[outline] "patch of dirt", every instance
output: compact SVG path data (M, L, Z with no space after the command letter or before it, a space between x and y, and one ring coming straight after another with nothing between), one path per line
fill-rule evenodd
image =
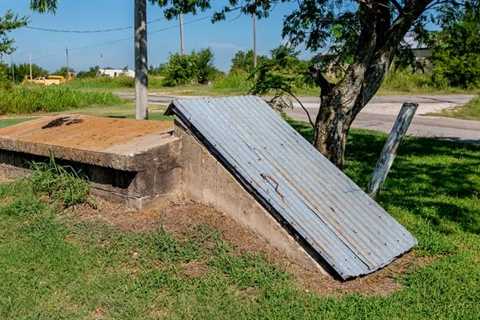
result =
M93 317L93 319L104 319L106 312L101 308L99 307L95 309L92 315Z
M208 273L208 267L204 262L200 261L190 261L192 262L182 264L182 270L183 274L190 278L199 278Z
M314 272L313 273L295 264L291 273L295 274L305 290L318 293L337 296L347 294L356 293L364 295L387 296L402 288L402 285L396 280L402 275L410 271L421 267L431 263L431 259L416 256L414 252L409 252L396 260L386 267L370 275L346 281L340 281L328 276L321 278L319 274Z
M73 207L66 210L66 214L71 214L85 221L99 221L118 228L124 231L143 232L153 230L161 226L160 216L161 212L149 211L133 211L128 209L123 205L110 202L97 197L95 197L94 200L95 206L88 204L84 204Z
M10 175L8 175L4 169L3 171L0 165L0 183L7 183L15 181L12 179Z
M191 237L192 231L201 226L206 225L218 231L222 239L232 245L238 254L247 253L261 253L270 262L292 274L303 291L336 296L354 293L365 295L386 296L402 288L401 284L396 281L398 277L412 269L421 267L431 263L431 258L418 257L412 252L406 254L383 269L367 276L347 281L340 281L317 270L307 268L293 261L276 249L270 246L266 241L240 225L228 216L210 207L190 201L177 202L169 201L159 201L151 208L138 212L129 211L119 205L115 205L105 201L98 200L97 210L87 206L82 206L74 209L74 214L84 219L92 219L102 221L126 231L141 232L151 230L162 227L179 239ZM199 277L208 272L208 268L204 263L196 261L182 266L185 275L193 277Z

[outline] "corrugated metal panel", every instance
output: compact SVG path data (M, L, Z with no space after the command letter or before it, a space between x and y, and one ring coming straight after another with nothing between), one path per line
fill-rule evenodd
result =
M277 114L259 97L242 97L189 99L174 101L170 109L197 134L202 141L207 144L228 169L236 175L246 188L253 192L262 203L268 207L274 215L287 223L292 230L332 268L336 271L341 278L346 279L370 273L388 264L398 256L412 248L416 243L415 238L344 174L332 164Z

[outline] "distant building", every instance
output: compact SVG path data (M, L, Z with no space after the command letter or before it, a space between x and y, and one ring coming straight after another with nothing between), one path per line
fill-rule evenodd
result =
M127 69L118 69L106 68L102 69L102 68L98 70L97 75L98 76L104 76L112 78L114 78L122 76L133 78L135 77L135 73L133 70Z
M415 39L415 35L413 33L409 33L404 37L404 41L407 46L411 51L415 60L414 72L419 70L423 73L425 73L425 69L431 69L431 58L433 53L433 49L425 44L420 42Z
M415 40L415 37L413 33L409 33L405 36L404 41L407 46L411 49L413 54L416 59L427 59L431 58L433 50L425 44Z

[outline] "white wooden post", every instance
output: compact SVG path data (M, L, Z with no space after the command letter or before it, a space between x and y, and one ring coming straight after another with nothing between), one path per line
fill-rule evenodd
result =
M384 146L373 173L372 178L368 186L368 192L371 197L375 198L385 181L396 156L397 149L401 141L408 130L409 127L419 104L413 103L404 103L397 117L393 127Z

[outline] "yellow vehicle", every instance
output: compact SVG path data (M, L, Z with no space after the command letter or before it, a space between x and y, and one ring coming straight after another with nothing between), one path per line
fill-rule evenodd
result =
M71 74L66 80L64 76L54 75L48 75L50 76L42 77L38 77L34 79L32 79L28 76L26 76L24 82L23 80L23 84L34 84L47 86L54 85L59 85L65 83L70 80L74 78Z

